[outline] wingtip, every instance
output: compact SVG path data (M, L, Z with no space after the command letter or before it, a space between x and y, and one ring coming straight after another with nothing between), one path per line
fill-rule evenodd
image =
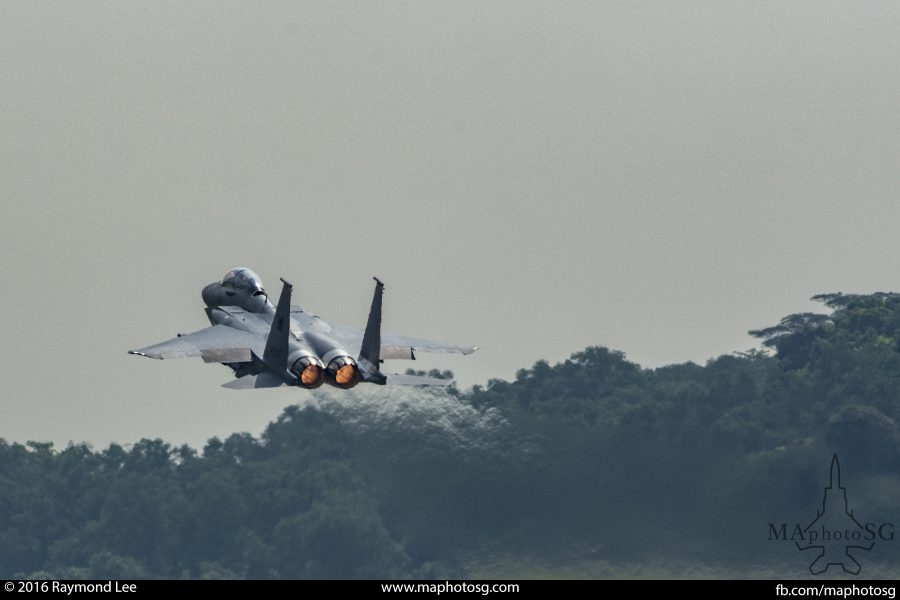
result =
M162 356L156 356L149 354L136 350L128 350L127 353L133 355L141 356L153 359L162 360Z

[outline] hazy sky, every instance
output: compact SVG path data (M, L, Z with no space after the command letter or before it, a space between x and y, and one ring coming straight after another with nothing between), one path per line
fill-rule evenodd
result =
M124 352L206 326L199 289L237 265L252 267L276 291L279 275L294 281L296 302L333 321L364 323L376 274L386 282L385 330L481 345L476 355L388 365L451 368L464 386L506 377L542 358L555 362L588 345L609 345L645 366L698 360L754 346L746 331L816 306L807 299L816 292L898 290L900 280L900 2L566 2L42 3L1 0L0 5L0 316L0 438L128 443L145 436L195 444L238 430L256 433L288 403L306 401L309 392L291 389L240 392L221 389L231 371L199 360L153 362Z

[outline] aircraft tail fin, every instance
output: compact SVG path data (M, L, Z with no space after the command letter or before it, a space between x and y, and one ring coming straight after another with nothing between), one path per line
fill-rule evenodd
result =
M364 381L384 385L387 377L380 372L381 358L380 360L381 338L382 300L384 285L377 277L373 277L376 283L375 289L359 356L357 361L361 371Z
M290 330L290 305L293 285L282 278L283 286L264 351L263 360L271 366L286 369L288 356L288 345Z

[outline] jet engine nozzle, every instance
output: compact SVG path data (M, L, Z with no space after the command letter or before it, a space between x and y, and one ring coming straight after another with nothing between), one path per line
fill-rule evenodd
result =
M349 356L337 356L331 360L325 370L325 376L326 380L329 384L339 388L346 389L354 387L360 380L360 373L356 361Z
M310 355L302 355L292 361L289 372L298 378L298 385L304 388L313 389L320 387L324 383L325 375L325 370L320 360Z

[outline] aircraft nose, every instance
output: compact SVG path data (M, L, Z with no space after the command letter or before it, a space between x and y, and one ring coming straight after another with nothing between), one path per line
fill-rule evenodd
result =
M217 283L211 283L204 287L201 294L204 302L207 306L213 306L215 303L215 290L219 284Z

